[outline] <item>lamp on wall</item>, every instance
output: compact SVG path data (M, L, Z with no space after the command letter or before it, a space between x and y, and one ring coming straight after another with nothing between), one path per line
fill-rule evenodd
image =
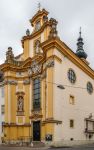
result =
M62 85L60 84L56 86L58 87L58 88L63 90L64 89L66 88Z

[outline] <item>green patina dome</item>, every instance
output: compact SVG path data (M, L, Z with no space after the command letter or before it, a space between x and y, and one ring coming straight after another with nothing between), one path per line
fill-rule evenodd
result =
M79 41L77 43L77 47L76 54L79 58L83 58L86 59L87 57L87 55L83 48L84 43L83 42L83 38L81 36L81 27L80 29L79 35L80 33L80 35L77 41Z

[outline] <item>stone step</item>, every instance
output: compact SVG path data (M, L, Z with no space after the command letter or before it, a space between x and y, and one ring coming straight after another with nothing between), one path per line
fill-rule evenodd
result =
M45 144L43 142L37 141L33 141L32 143L32 147L38 148L39 147L45 147Z

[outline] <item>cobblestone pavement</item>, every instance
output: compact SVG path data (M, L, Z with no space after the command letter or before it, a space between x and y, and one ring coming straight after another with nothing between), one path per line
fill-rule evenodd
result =
M71 148L66 148L68 147L64 148L53 148L50 150L94 150L94 144L90 144L92 145L87 145L79 146L75 146Z
M28 147L14 147L10 146L12 147L8 146L0 146L0 150L47 150L49 148L45 147L36 148Z
M39 148L25 147L14 147L4 146L0 146L0 150L48 150L46 149L51 150L94 150L94 145L89 145L85 146L82 146L70 148L46 148L48 147Z

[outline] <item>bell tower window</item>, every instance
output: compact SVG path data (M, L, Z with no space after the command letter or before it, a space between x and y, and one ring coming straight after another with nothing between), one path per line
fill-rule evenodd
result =
M35 31L38 31L40 29L41 25L40 21L37 21L35 27Z

